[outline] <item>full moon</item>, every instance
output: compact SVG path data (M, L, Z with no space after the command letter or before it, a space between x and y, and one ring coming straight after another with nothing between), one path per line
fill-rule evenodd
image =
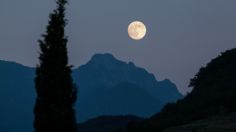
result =
M144 38L146 34L147 29L146 28L145 24L139 21L135 21L131 23L130 23L128 27L128 34L130 37L131 38L135 40L140 40Z

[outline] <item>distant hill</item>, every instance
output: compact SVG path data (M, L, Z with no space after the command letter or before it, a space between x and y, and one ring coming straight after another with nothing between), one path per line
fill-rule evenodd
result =
M111 132L119 130L125 128L129 123L134 122L138 122L143 121L143 118L141 118L134 116L129 115L125 116L102 116L92 119L89 120L84 123L78 125L79 129L79 132Z
M136 66L131 62L127 63L116 59L113 55L109 54L97 54L92 57L90 61L84 65L83 65L74 71L74 79L79 86L79 90L81 94L79 94L80 99L77 107L81 109L78 112L78 119L84 121L84 119L97 117L95 116L100 115L114 115L131 114L135 114L141 117L147 117L159 111L163 106L165 104L169 102L174 102L182 97L177 88L172 82L167 79L163 81L157 81L154 76L154 75L148 72L144 69Z
M79 88L78 99L76 106L76 113L80 122L102 115L117 115L134 114L138 116L147 117L160 110L166 102L172 102L182 97L182 96L178 91L175 85L168 80L160 81L156 81L153 75L149 73L145 70L137 67L132 63L127 64L114 58L111 54L98 54L93 56L91 60L86 64L78 68L73 70L73 75L74 81ZM14 132L18 131L31 132L33 131L33 111L35 99L34 79L35 73L34 74L35 69L24 66L16 63L4 61L0 61L0 123L0 131L7 132ZM164 96L171 97L166 99Z
M221 115L223 116L231 113L236 111L236 103L235 105L236 96L236 47L235 49L229 50L223 53L214 59L204 67L203 66L192 80L191 78L190 86L193 87L193 91L187 95L184 99L180 100L176 103L170 103L165 106L161 112L157 114L146 120L142 123L134 125L126 129L130 132L160 132L168 128L172 127L179 126L193 122L199 120L204 120L210 117ZM226 122L218 122L221 124ZM217 130L213 131L216 132Z
M15 63L4 61L0 61L0 131L3 132L15 132L19 131L25 132L29 132L33 131L32 127L33 121L33 108L35 95L33 79L34 77L34 69Z

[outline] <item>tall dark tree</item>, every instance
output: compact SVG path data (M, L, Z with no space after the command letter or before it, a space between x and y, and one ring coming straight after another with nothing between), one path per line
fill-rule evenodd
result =
M34 124L35 132L75 132L77 131L75 115L74 108L74 104L76 100L76 89L73 83L71 75L71 66L68 65L67 46L67 38L65 35L65 31L64 29L66 25L65 12L65 6L68 2L65 0L57 0L57 7L50 15L50 19L47 28L46 34L42 35L43 39L39 41L40 48L41 50L39 59L41 63L37 66L36 73L35 84L37 95L36 102L34 110L35 117Z

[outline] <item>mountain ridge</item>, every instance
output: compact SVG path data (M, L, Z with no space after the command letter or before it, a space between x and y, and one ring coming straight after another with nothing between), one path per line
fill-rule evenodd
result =
M147 89L151 95L152 94L154 93L153 97L157 96L154 94L158 94L160 90L166 93L172 90L176 93L179 93L176 95L172 95L174 96L168 97L171 99L165 99L166 94L159 94L158 96L162 97L164 99L160 99L164 102L171 102L176 100L176 98L180 98L183 96L178 90L175 84L170 81L169 79L165 79L161 81L158 81L153 74L149 72L143 68L138 67L132 62L128 62L121 61L117 59L112 55L108 53L104 53L106 54L97 54L92 57L90 61L85 64L80 66L76 71L81 72L77 75L82 74L84 77L84 70L87 71L91 71L94 73L92 77L88 75L85 76L91 79L91 78L100 77L102 76L104 80L100 79L100 81L105 81L109 80L110 85L112 86L116 85L121 82L130 82L136 84L141 87L150 87ZM165 92L165 88L171 88L166 92ZM164 86L161 84L169 84L169 86ZM94 62L98 62L99 63L95 63L97 65L94 65ZM111 76L114 75L115 73L115 76ZM79 75L78 78L80 78ZM103 61L98 61L101 60ZM156 98L159 99L161 98Z
M85 92L92 84L96 84L98 87L92 87L95 89L106 89L99 92L104 94L102 95L95 95L98 97L103 95L108 97L108 93L111 93L111 95L117 96L117 100L122 97L127 99L132 96L136 98L140 97L138 102L142 102L146 105L143 109L146 107L148 108L147 113L142 113L140 117L147 116L151 116L152 113L159 111L163 107L164 103L155 99L146 91L144 93L145 87L149 87L147 84L150 82L155 82L154 75L150 77L148 73L145 69L139 68L131 70L136 67L134 63L131 62L127 63L118 60L113 56L108 57L108 59L101 55L94 58L96 62L97 57L101 57L111 63L115 64L112 69L108 64L108 70L102 66L101 69L96 69L97 63L95 63L95 69L91 70L91 74L90 75L78 73L80 68L86 66L86 64L80 67L73 70L72 74L74 82L78 87L79 92L77 104L76 103L77 115L80 122L85 121L88 119L96 117L100 115L100 114L96 112L96 109L91 109L94 116L82 116L87 113L88 109L84 109L84 113L81 108L85 108L88 100L92 101L94 100L95 104L98 100L96 97L92 99L89 92L87 96L86 96ZM6 132L9 130L12 131L19 130L28 132L29 131L33 131L33 111L35 99L34 79L35 75L35 68L29 67L19 64L15 62L4 61L0 61L0 101L3 106L6 106L0 110L0 114L5 114L0 116L5 118L1 118L4 123L0 124L0 129ZM121 113L122 110L116 110L116 113L113 113L114 109L110 109L110 111L107 111L107 109L102 109L108 112L100 112L103 115L120 115L125 114L140 113L136 110L131 111L125 111L128 113ZM121 107L124 105L128 106L124 109L129 110L129 106L132 102L123 101L118 103L117 108ZM116 64L123 66L123 69L119 71L114 69ZM141 83L143 78L151 78L151 80L145 80L148 82ZM141 110L142 105L136 104L135 108ZM100 72L103 68L104 71L109 71L107 74ZM128 90L130 92L124 97L123 94ZM112 93L112 89L120 89L117 91ZM119 82L114 82L108 80L119 80ZM137 74L138 76L134 75L137 71L142 74ZM101 79L104 78L105 80L96 81L96 79ZM86 79L88 83L81 83L81 81L86 81ZM147 77L142 77L143 72ZM109 83L116 83L116 85L111 85ZM87 77L92 77L94 78L90 81L91 78L85 78ZM104 61L97 60L99 63ZM122 86L123 90L118 88ZM26 120L23 122L20 120L22 119ZM92 58L89 62L94 61ZM127 86L127 90L123 88ZM142 90L134 90L137 88ZM111 101L110 104L112 104L113 97ZM137 101L133 98L133 102ZM90 106L94 106L93 102ZM96 93L96 90L91 92ZM82 76L85 80L81 79ZM123 77L124 74L127 77ZM125 83L131 84L129 85L123 83ZM153 102L150 104L147 102ZM113 105L117 105L114 102ZM114 70L114 72L109 70ZM97 84L101 84L103 85L97 85ZM14 128L11 126L15 126ZM104 75L106 76L99 76Z

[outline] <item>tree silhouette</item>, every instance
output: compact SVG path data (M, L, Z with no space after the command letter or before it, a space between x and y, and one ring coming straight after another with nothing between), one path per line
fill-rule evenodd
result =
M50 19L47 28L46 34L42 35L43 40L39 40L40 49L41 49L39 60L40 60L40 64L38 65L36 70L35 85L37 96L34 111L35 116L34 123L35 132L76 132L77 128L74 110L74 104L76 100L76 89L73 83L71 75L71 66L68 65L67 46L67 39L64 29L66 25L65 12L65 6L68 2L65 0L57 0L57 7L50 15Z

